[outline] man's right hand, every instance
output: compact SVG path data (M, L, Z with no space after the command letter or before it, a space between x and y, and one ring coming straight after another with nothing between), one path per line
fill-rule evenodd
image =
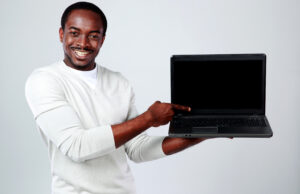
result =
M161 103L160 101L156 101L155 103L151 105L147 111L150 120L151 126L156 127L167 124L168 122L172 120L172 118L174 115L174 111L175 109L185 111L191 111L191 108L189 107L175 104L165 103Z
M134 137L151 127L158 127L158 126L167 124L172 118L174 115L174 110L177 109L177 110L190 111L191 109L192 108L180 105L179 105L167 103L162 103L158 101L157 101L149 107L147 111L133 119L124 122L119 124L112 125L112 128L115 141L116 148L120 147L122 145ZM170 149L170 153L174 149Z

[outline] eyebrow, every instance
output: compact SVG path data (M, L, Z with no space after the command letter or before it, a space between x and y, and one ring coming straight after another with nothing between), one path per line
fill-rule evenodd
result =
M71 29L72 29L80 31L80 29L72 26L68 28Z
M98 30L93 30L95 31L91 31L88 33L97 33L101 34L102 33ZM68 29L72 29L80 31L80 29L73 26L72 26Z
M102 33L98 30L94 30L96 31L92 31L89 33L97 33L101 34Z

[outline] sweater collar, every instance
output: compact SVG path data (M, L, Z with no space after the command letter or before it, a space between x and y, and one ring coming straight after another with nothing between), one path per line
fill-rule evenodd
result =
M87 71L83 71L77 70L66 65L64 61L61 61L61 65L63 68L64 69L69 72L73 73L81 77L89 79L97 79L97 73L98 67L97 62L94 69Z

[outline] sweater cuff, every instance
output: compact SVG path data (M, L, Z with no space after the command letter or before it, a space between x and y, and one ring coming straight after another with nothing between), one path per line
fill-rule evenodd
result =
M90 144L94 146L95 147L91 150L96 150L100 148L99 153L95 153L95 157L98 155L103 155L111 152L115 150L116 150L114 138L111 126L109 125L103 125L105 126L100 126L87 130L87 133L90 133L89 138Z
M149 142L148 143L143 150L143 152L144 160L147 161L158 159L166 156L166 155L163 151L162 147L162 143L165 138L164 136L150 136Z

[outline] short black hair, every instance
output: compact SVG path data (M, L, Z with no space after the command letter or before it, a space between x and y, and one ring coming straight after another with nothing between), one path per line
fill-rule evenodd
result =
M107 21L106 17L102 11L99 7L91 3L87 2L77 2L67 7L63 13L61 19L61 27L64 31L66 20L67 22L68 17L73 10L84 9L84 10L88 10L92 11L96 13L101 17L103 25L104 30L103 32L103 36L105 36L107 28Z

